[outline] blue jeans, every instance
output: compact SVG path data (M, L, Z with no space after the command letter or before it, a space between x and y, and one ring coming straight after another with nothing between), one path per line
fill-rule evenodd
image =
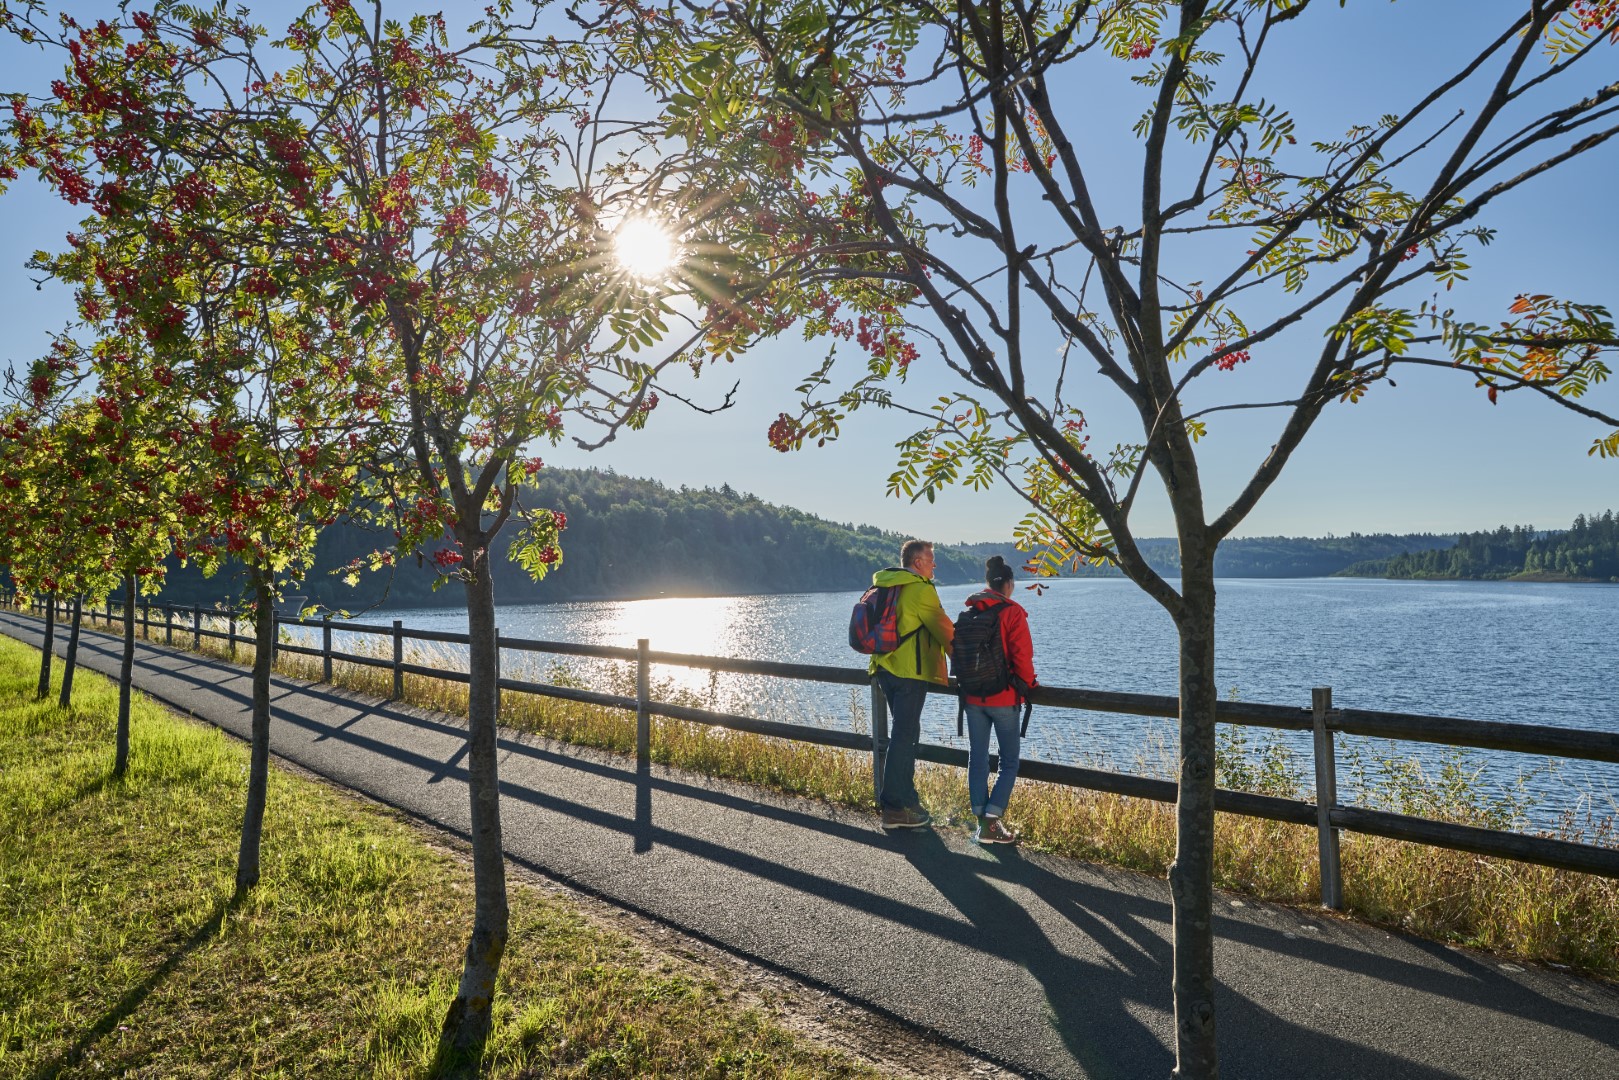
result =
M998 817L1004 814L1017 774L1020 762L1019 709L1015 706L989 706L966 704L965 711L970 746L968 772L969 797L972 813L978 817ZM999 757L997 778L993 791L988 791L989 755L989 738L992 727L996 736Z
M920 735L920 719L930 684L923 680L901 678L882 668L877 669L876 678L887 702L890 720L890 735L882 781L881 806L886 809L905 809L919 807L920 800L914 781L916 748Z

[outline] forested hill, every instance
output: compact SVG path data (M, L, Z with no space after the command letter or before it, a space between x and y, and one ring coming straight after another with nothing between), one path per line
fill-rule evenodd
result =
M567 515L562 564L537 583L506 557L514 526L497 538L496 589L498 603L517 603L579 599L847 590L855 594L869 585L873 570L896 564L903 536L871 527L832 523L795 509L774 505L730 488L675 489L608 471L545 469L523 493L523 505L558 509ZM340 525L327 528L319 540L316 567L298 591L333 608L355 610L373 606L385 598L389 607L464 603L464 594L451 582L433 592L433 574L412 562L393 573L365 574L353 589L328 572L379 546L379 538L359 529ZM233 592L229 580L207 580L172 563L164 598L179 603L208 602ZM947 585L980 580L983 559L940 545L936 580Z
M497 546L497 596L502 603L659 596L826 591L859 592L875 568L895 564L902 536L867 526L832 523L792 508L777 506L729 488L677 489L607 471L549 469L524 496L525 505L556 508L568 514L563 564L542 582L534 582L505 558L509 534ZM1309 577L1343 573L1364 576L1459 578L1541 577L1548 579L1619 580L1619 526L1612 513L1577 518L1571 530L1547 535L1525 527L1457 536L1364 534L1307 539L1272 537L1227 539L1216 554L1216 573L1223 577ZM321 535L317 567L300 591L333 608L355 610L386 602L389 607L463 603L464 598L453 584L432 591L433 574L411 563L392 574L367 575L352 589L328 572L377 547L378 539L354 527L334 526ZM987 555L1018 556L1010 544L941 545L937 578L944 585L978 581ZM172 565L164 597L177 603L213 602L239 590L229 577L205 582L195 571ZM1178 575L1180 554L1173 539L1146 539L1139 545L1159 573ZM1117 575L1116 569L1083 567L1080 574Z
M1453 546L1437 550L1409 551L1388 558L1355 564L1343 572L1347 575L1413 579L1505 579L1619 581L1619 523L1611 510L1599 515L1577 516L1569 530L1541 534L1531 526L1501 527L1496 530L1462 535Z

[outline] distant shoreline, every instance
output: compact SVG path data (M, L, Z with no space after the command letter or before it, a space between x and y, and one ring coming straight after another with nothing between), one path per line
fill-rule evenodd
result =
M834 588L832 589L729 593L715 592L671 592L644 594L577 596L553 599L525 599L503 602L497 597L496 606L507 607L540 605L549 606L578 603L627 603L664 599L708 599L774 596L845 594L857 599L860 588ZM1373 582L1458 583L1469 582L1499 584L1525 583L1530 584L1615 585L1619 583L1592 578L1573 578L1559 575L1526 574L1508 578L1393 578L1365 575L1320 575L1291 577L1230 575L1216 578L1216 583L1223 581L1332 581L1355 580ZM1129 582L1121 575L1074 575L1051 579L1019 578L1018 585L1031 584L1036 581L1112 581ZM383 610L411 610L456 609L462 605L453 602L446 604L416 604ZM977 584L973 582L942 582L940 587ZM1179 575L1164 575L1166 580L1177 581Z
M1382 575L1354 574L1332 575L1341 578L1380 581L1418 582L1473 582L1549 584L1596 584L1611 585L1619 583L1611 580L1591 577L1579 577L1543 571L1534 571L1499 577L1451 577L1432 575L1401 577L1390 577Z

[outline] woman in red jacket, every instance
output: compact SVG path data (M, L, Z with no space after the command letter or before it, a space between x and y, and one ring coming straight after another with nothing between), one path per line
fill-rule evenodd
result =
M998 693L983 697L967 695L964 704L970 745L968 781L971 810L981 823L975 838L981 843L1016 843L1019 836L1002 822L1020 763L1019 704L1022 698L1017 688L1037 685L1032 660L1032 646L1025 609L1010 598L1013 588L1013 573L1001 556L995 556L986 561L986 589L969 597L966 604L980 610L1000 606L999 623L1003 651L1013 680L1012 686ZM991 729L995 731L999 761L996 782L992 791L988 790L988 748Z

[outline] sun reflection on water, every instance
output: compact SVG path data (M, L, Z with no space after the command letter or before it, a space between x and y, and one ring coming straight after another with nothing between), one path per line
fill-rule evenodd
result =
M687 598L668 597L626 602L616 605L609 619L603 620L599 632L604 642L616 645L635 646L637 639L646 638L654 651L716 656L747 655L747 650L738 648L739 617L746 598L730 597ZM658 665L654 670L655 679L670 681L684 689L703 690L710 686L712 674L702 669Z
M734 630L734 610L738 598L659 598L624 603L618 606L603 635L617 644L634 645L637 639L646 638L655 650L708 655L725 655Z

